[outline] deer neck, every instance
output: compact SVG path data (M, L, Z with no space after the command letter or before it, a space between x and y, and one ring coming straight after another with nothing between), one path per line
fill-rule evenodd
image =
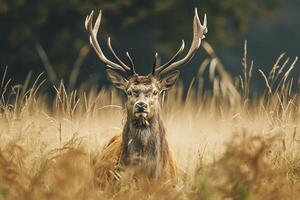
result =
M141 150L142 151L146 150L148 146L152 144L154 141L154 145L159 145L159 140L160 138L164 133L161 132L163 125L159 114L157 114L151 117L152 118L147 119L139 118L141 119L132 118L128 117L126 124L126 129L128 130L123 130L129 133L127 135L130 141L128 142L133 142L138 146L137 150Z
M159 112L145 122L138 122L134 119L129 116L128 115L127 120L123 130L123 143L121 159L123 160L125 164L136 164L141 163L141 160L135 158L140 158L147 163L151 162L152 164L147 166L153 169L149 170L154 173L156 171L159 161L163 161L165 156L162 152L166 143L165 134L165 130L162 122L160 118Z

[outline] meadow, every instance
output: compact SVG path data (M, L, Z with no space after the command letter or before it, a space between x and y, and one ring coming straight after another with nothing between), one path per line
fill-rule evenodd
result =
M28 79L21 85L12 85L7 70L2 70L0 110L0 199L175 199L297 199L300 195L300 95L300 79L290 76L291 71L297 66L297 58L289 58L284 54L280 55L268 72L264 72L255 66L253 62L247 58L247 49L245 45L241 68L241 75L237 77L231 76L208 43L202 43L208 56L199 66L198 74L192 79L187 92L183 89L182 83L178 82L174 88L163 95L161 101L163 119L168 133L167 137L179 167L178 183L175 187L169 182L150 182L144 179L138 183L131 179L130 170L121 173L115 184L100 188L101 177L93 176L98 165L97 156L105 144L116 134L121 133L125 117L123 99L118 91L108 88L67 91L63 83L53 88L56 94L54 99L50 101L47 94L39 92L47 78L45 74L38 75L32 85ZM259 71L265 83L263 92L255 94L251 88L253 71ZM209 81L209 90L206 85Z

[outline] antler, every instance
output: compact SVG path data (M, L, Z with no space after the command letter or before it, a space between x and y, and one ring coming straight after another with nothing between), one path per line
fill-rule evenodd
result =
M182 40L182 44L178 51L176 53L168 62L161 66L158 66L158 57L156 53L155 58L155 59L152 72L153 75L158 76L163 73L169 72L173 70L177 67L185 64L191 60L191 59L194 55L196 51L200 46L201 42L201 40L205 38L205 34L208 32L207 25L207 18L205 13L204 18L203 24L202 26L198 16L197 8L195 8L195 13L193 23L193 40L190 48L187 54L183 59L176 61L179 56L183 51L185 46L185 44L184 40Z
M108 59L106 57L101 49L97 39L97 35L100 25L101 21L102 11L100 10L99 14L93 28L93 19L94 11L91 12L86 18L85 23L85 27L88 32L90 36L89 38L91 46L92 46L99 58L99 59L105 63L107 68L109 68L113 70L118 70L126 73L130 73L132 75L136 75L133 62L128 52L126 54L130 62L130 66L129 67L123 62L122 62L116 54L112 47L110 37L108 39L107 44L112 54L119 64L115 63Z

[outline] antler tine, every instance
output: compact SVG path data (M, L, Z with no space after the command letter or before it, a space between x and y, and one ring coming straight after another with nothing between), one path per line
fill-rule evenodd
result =
M128 52L126 52L126 55L130 63L130 67L132 75L137 75L136 71L135 70L135 66L133 61Z
M166 63L158 68L157 69L158 65L156 65L156 69L151 73L154 75L159 75L161 72L163 70L175 61L176 61L176 60L183 51L185 46L185 43L183 39L182 42L180 49L179 47L179 49L171 59ZM156 58L155 59L156 61Z
M208 32L207 27L207 18L205 13L204 18L203 24L202 26L198 16L197 8L195 8L195 13L193 21L193 40L190 48L186 56L182 59L175 62L178 56L183 50L184 46L184 41L183 44L179 50L171 60L167 63L160 67L155 71L156 75L159 75L163 73L166 73L173 70L177 67L187 63L188 62L189 62L196 52L196 50L200 47L201 41L201 40L205 38L205 34Z
M85 22L85 27L89 34L90 34L89 41L90 39L90 43L93 48L98 56L100 60L104 62L108 68L115 70L119 70L123 72L127 72L130 68L123 63L120 65L111 61L105 57L102 50L101 49L97 39L97 35L100 25L101 21L102 11L100 10L99 14L93 28L93 19L94 11L91 12L90 15L87 16ZM118 62L121 60L119 59L117 59L116 55L113 53Z
M123 68L127 70L130 70L130 68L123 62L122 61L116 54L112 47L111 42L110 36L109 38L108 36L107 44L109 48L109 49L113 55L115 59L119 62L120 66L121 64Z
M158 54L156 51L154 58L153 66L152 70L152 74L155 75L156 74L155 71L156 73L156 68L159 66L160 62L160 60L158 56Z

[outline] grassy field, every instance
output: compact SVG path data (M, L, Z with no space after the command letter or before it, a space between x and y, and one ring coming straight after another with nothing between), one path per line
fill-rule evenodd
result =
M289 74L293 69L297 60L290 60L284 55L280 56L268 74L255 67L252 62L247 61L246 46L242 68L243 74L238 77L232 77L227 72L209 44L204 42L203 46L208 53L208 58L199 66L199 74L192 80L187 94L183 95L183 88L180 83L162 97L162 113L168 134L168 140L174 152L179 168L178 184L174 187L170 182L150 182L143 180L137 183L130 180L130 171L121 173L121 178L114 186L98 187L97 182L102 177L94 177L96 156L112 136L121 133L124 117L123 100L115 90L100 89L100 91L92 88L88 91L67 92L63 84L54 88L57 94L50 107L47 95L38 93L44 82L45 75L40 75L30 87L26 82L22 85L11 85L6 71L2 70L0 112L0 199L173 199L297 199L300 195L300 112L299 79L290 78ZM259 70L265 83L264 93L260 95L251 95L251 78L254 70ZM211 89L204 90L204 73L208 73Z

